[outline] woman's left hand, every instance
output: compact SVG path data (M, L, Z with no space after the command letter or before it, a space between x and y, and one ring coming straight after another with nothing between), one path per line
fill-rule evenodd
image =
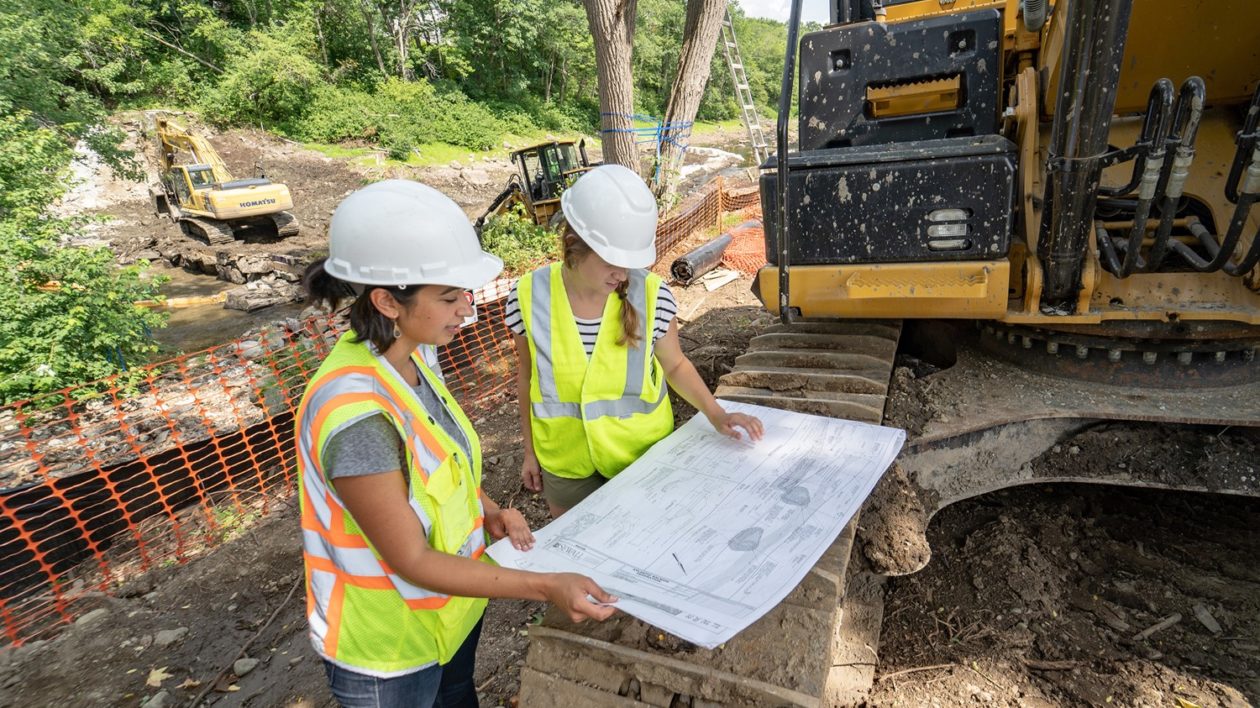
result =
M723 411L721 414L710 418L710 422L718 432L739 441L742 437L739 429L742 428L754 442L762 438L764 431L762 423L758 418L742 413L731 413Z
M487 514L485 521L487 531L494 540L499 540L506 536L510 539L512 546L518 550L525 551L532 549L535 539L524 516L517 510L509 508L501 509L496 514Z

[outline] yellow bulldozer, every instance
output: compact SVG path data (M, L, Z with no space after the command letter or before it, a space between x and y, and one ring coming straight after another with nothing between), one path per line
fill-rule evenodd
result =
M522 705L828 706L864 704L877 666L885 577L917 572L931 557L924 531L931 515L955 502L1006 487L1044 482L1085 482L1260 496L1255 470L1223 463L1176 471L1126 465L1037 466L1030 463L1059 442L1094 425L1206 425L1260 436L1260 211L1252 208L1260 198L1260 4L1250 0L830 0L831 22L800 36L801 0L792 1L775 155L760 167L767 263L754 282L755 292L779 321L757 336L718 383L719 398L912 428L901 457L866 507L796 590L774 611L716 651L644 649L642 628L628 623L583 629L551 618L531 631L531 648L522 679ZM899 368L896 411L918 406L911 422L884 419L896 357L924 364ZM788 131L793 97L798 99L796 145ZM915 399L902 371L932 394Z
M586 154L584 141L551 141L534 145L511 153L511 161L519 170L509 178L508 183L474 224L478 232L491 217L507 212L517 205L522 207L525 213L536 225L555 226L558 219L562 218L560 210L560 197L562 192L578 176L592 167Z
M152 134L159 170L158 183L150 186L149 191L155 214L167 216L177 223L185 234L214 246L234 242L240 232L249 229L261 230L273 237L284 238L298 234L300 224L290 210L294 205L287 185L274 183L264 177L235 179L208 141L164 117L153 117Z

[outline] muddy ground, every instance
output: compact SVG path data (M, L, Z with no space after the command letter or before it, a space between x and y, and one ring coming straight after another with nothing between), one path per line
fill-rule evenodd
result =
M256 129L217 130L186 114L173 117L209 139L235 177L263 176L288 186L294 202L293 212L301 225L300 235L278 242L273 239L252 239L216 249L243 254L285 253L307 258L326 249L327 226L333 210L343 197L366 183L388 178L417 179L438 189L456 201L472 219L480 216L516 170L506 157L469 155L446 165L418 167L389 162L385 159L354 161L332 158L293 142ZM125 263L140 257L156 260L155 251L165 256L182 246L195 247L167 217L154 215L146 185L156 182L155 163L147 154L149 141L144 134L145 117L131 112L116 119L129 135L126 147L136 151L147 174L145 183L120 179L88 154L74 167L75 176L82 183L62 200L62 213L106 217L106 222L91 230L89 242L111 244ZM731 171L739 156L713 147L719 144L739 151L740 131L726 128L692 138L697 150L685 155L683 191L700 185L719 170ZM592 161L600 158L596 140L589 150ZM512 148L526 147L524 142Z

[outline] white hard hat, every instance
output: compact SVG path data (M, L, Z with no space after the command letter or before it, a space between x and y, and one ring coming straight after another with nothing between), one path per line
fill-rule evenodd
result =
M447 196L428 186L408 180L384 180L358 190L340 202L332 217L329 229L329 254L323 268L336 278L355 284L386 286L436 284L475 289L495 278L503 269L502 259L481 250L477 235L461 208Z
M610 164L596 167L579 177L573 185L564 191L561 198L562 210L569 225L593 251L611 265L627 268L647 268L656 261L655 242L658 212L655 198L643 180L633 171L621 165Z

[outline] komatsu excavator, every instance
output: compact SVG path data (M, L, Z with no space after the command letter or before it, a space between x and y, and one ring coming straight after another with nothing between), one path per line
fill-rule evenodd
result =
M1260 209L1260 11L1254 0L882 0L831 0L830 24L800 37L800 0L793 0L775 155L760 168L768 263L755 278L754 291L780 322L755 338L717 388L719 398L881 423L897 352L931 363L932 400L947 407L912 431L899 463L861 515L782 605L716 651L676 646L632 621L584 629L552 617L531 631L531 649L522 677L522 705L657 706L819 706L860 704L869 691L878 661L884 577L918 571L931 554L871 553L880 538L856 530L887 527L889 508L898 507L899 539L920 539L931 515L953 502L1008 486L1046 481L1080 481L1260 496L1256 474L1208 466L1200 473L1084 465L1052 472L1027 464L1067 435L1105 420L1260 428ZM797 145L789 143L792 96L799 97Z
M202 240L213 246L235 241L238 231L248 228L262 229L279 238L297 235L299 228L298 220L291 212L293 204L288 187L263 178L235 179L208 141L163 117L154 117L152 129L159 167L159 183L149 187L150 196L155 214L168 216L179 225L186 235Z

